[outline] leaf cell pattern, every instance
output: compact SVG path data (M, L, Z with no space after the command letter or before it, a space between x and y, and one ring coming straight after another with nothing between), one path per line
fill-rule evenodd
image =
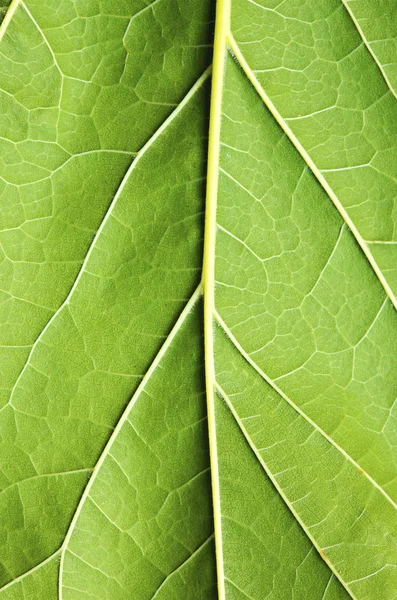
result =
M114 4L100 0L14 0L4 8L0 34L0 196L1 303L0 340L0 599L136 600L346 600L394 600L397 586L397 435L397 393L396 144L396 20L392 1L316 0L217 0L216 5L208 0L122 0Z

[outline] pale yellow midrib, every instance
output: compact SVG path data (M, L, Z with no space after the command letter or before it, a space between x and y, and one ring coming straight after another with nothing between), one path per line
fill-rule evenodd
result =
M213 506L218 594L219 600L225 600L225 583L222 532L220 490L215 411L215 397L214 328L215 288L215 253L216 221L219 169L222 99L225 64L227 52L227 38L230 28L230 0L217 0L216 13L210 115L205 222L203 272L202 276L204 300L204 324L205 370L210 458Z

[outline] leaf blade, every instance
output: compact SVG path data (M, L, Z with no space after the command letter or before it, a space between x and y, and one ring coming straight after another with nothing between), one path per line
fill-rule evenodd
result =
M291 396L299 414L312 423L324 442L332 444L316 467L316 451L302 459L302 471L287 461L295 454L292 449L285 451L272 437L277 429L272 419L282 399L266 409L262 392L250 381L241 393L241 402L252 402L243 415L261 443L249 442L258 450L269 447L273 461L286 464L285 471L279 467L285 482L277 488L289 506L299 506L294 513L306 532L311 527L324 527L323 517L337 508L325 510L328 502L337 502L337 492L321 482L322 472L330 473L339 461L347 459L345 492L337 519L330 526L330 536L342 535L337 541L308 535L352 598L371 597L380 589L383 596L393 598L395 583L394 533L395 505L390 486L394 470L383 480L384 458L389 451L388 416L394 405L394 394L391 387L385 414L381 416L386 387L371 387L368 403L380 407L371 414L372 424L365 430L369 410L358 428L364 397L356 394L363 382L372 378L367 366L371 363L376 378L375 345L385 357L394 355L387 347L389 331L395 327L395 311L350 232L296 151L282 133L236 64L228 57L225 77L220 156L221 177L219 181L216 249L217 265L215 306L242 357L229 386L216 376L234 408L243 372L242 356L267 380L274 378L282 392ZM218 342L215 363L224 379L232 367L232 358ZM239 583L236 587L249 597L259 597L261 588ZM367 518L362 532L355 530L350 551L349 533L362 514ZM230 534L224 533L225 564L231 560ZM355 515L350 494L352 485L362 504ZM294 491L304 478L305 469L313 474L296 496ZM293 423L298 428L295 416L281 438L287 443ZM365 538L368 531L380 537L373 545ZM378 456L368 461L367 449L370 445ZM282 597L290 597L291 587L284 583ZM299 510L307 504L307 512L302 521ZM376 553L388 535L389 545ZM338 529L344 517L353 521ZM329 453L334 457L326 464L324 457ZM329 386L325 385L328 372L332 375ZM221 504L227 501L221 486ZM275 575L267 571L270 585ZM357 559L356 544L362 544ZM339 426L346 420L351 426ZM363 468L370 476L362 477ZM396 369L389 362L391 374ZM219 438L218 444L228 445ZM259 414L262 420L255 426Z
M232 27L234 36L244 51L252 70L281 115L311 158L348 214L365 243L375 240L394 242L390 216L393 205L395 174L393 161L389 164L386 156L392 157L394 151L395 101L370 53L365 46L345 7L338 2L328 2L323 8L311 2L307 19L303 16L301 8L286 2L280 11L271 7L271 3L238 0L233 4ZM388 286L395 281L393 256L394 245L383 249L382 266L389 279ZM285 27L290 37L278 42L274 32ZM322 92L318 92L320 73L326 70L327 76L321 84ZM251 19L255 26L250 29L244 25L244 19ZM375 125L383 121L385 125L382 136ZM364 85L361 79L363 73L372 86ZM286 49L284 54L277 50L279 44ZM344 148L344 138L350 138L351 142ZM373 247L367 245L366 253L372 254ZM380 196L367 190L382 190ZM323 39L326 29L330 33Z
M97 0L13 2L2 31L0 107L6 115L0 165L5 202L0 240L5 250L3 321L0 330L5 368L0 450L3 546L12 547L2 561L3 597L100 598L184 598L325 600L393 598L395 583L396 413L396 315L394 250L395 108L387 55L375 47L387 3L374 13L371 30L366 2L285 2L276 6L273 0L217 0L208 158L206 162L207 97L208 53L211 49L211 3L188 0L122 0L115 8ZM205 230L203 220L205 162L208 166ZM206 377L209 452L204 403L204 373ZM201 313L201 285L204 293L204 317Z
M202 363L200 337L200 287L185 308L120 420L99 461L81 500L63 545L60 572L60 596L66 599L74 595L69 590L73 586L83 593L100 594L104 588L107 594L133 594L136 598L159 597L166 588L171 595L173 585L178 586L178 571L191 572L187 593L203 599L213 595L214 577L212 560L212 509L208 496L209 482L208 453L206 446L206 419L202 400L201 373ZM188 364L181 360L188 348L193 351ZM184 462L174 458L176 451L184 452ZM117 481L117 498L111 495ZM123 556L130 556L130 561L123 564ZM171 370L174 376L171 381L167 374ZM108 541L111 547L104 554ZM200 555L205 549L205 559ZM192 339L197 341L192 348Z
M177 109L167 106L166 112L175 115L162 124L140 155L112 205L97 235L88 231L94 242L75 283L65 278L68 294L54 308L55 315L39 338L33 350L23 355L29 361L14 390L11 404L5 406L0 418L5 434L1 447L3 457L12 453L13 462L4 461L2 484L15 483L14 489L32 485L31 475L92 468L123 407L138 384L177 314L197 284L200 276L203 169L206 142L205 101L201 107L198 97L205 98L202 87L210 74L208 69ZM72 514L57 514L51 507L62 503L62 485L58 483L50 489L42 489L37 495L37 503L25 525L24 540L25 553L10 554L4 558L3 584L14 579L39 563L61 546ZM209 30L203 18L208 12L208 6L195 7L194 19L186 20L186 8L176 16L189 27L175 32L181 44L189 36L197 70L209 51L199 43ZM48 54L48 47L22 6L16 13L22 16L22 23L11 20L7 31L10 53L16 41L22 37L19 53L31 43ZM63 4L61 13L51 12L52 3L32 3L28 6L41 26L59 53L59 21L70 18L71 4ZM111 169L102 183L100 175L116 154L108 152L95 179L89 173L79 172L83 179L87 177L89 194L96 195L96 185L105 190L112 178L119 184ZM21 506L6 504L7 489L3 496L3 529L16 541L20 535L15 517ZM70 486L65 505L75 507L87 482L87 473L81 473L79 486ZM144 192L140 194L141 212L130 213L128 198L140 186ZM74 193L82 211L98 210L99 201L85 205L71 179L70 195ZM169 294L156 297L163 274ZM178 139L178 151L170 156L167 144ZM146 254L146 263L136 270L138 253ZM92 23L98 16L82 12L81 19ZM172 215L167 213L167 197L174 199ZM135 305L126 291L131 285L134 289ZM62 197L64 212L68 210L69 196ZM163 177L163 164L169 167L169 179ZM42 509L49 514L47 521L40 518ZM51 241L55 250L60 242L55 236ZM82 144L78 130L73 143ZM116 151L125 163L129 155ZM138 315L144 311L150 317L142 320ZM152 13L151 19L161 18L161 13ZM79 247L83 259L88 248ZM194 40L195 31L199 30L201 38ZM10 356L10 367L15 368L15 360ZM186 48L179 47L179 52L186 56ZM180 252L173 253L176 240ZM65 179L60 177L61 187L66 186ZM36 268L28 260L27 269ZM90 318L96 314L96 327ZM135 359L129 353L132 343ZM157 165L157 176L151 167ZM140 60L136 52L132 60ZM76 246L76 237L69 241ZM130 3L124 10L132 10ZM31 286L35 294L38 286Z

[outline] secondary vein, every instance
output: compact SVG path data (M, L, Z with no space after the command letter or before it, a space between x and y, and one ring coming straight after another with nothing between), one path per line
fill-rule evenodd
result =
M189 556L175 569L170 573L166 577L153 595L150 600L154 600L158 595L164 588L169 580L177 573L182 570L184 566L186 566L189 562L194 561L195 557L206 547L209 542L213 539L214 535L212 534Z
M23 573L17 577L0 588L0 593L7 590L12 586L15 585L28 576L39 569L44 566L59 555L61 551L60 548L44 560L27 571Z
M270 112L286 135L308 166L335 206L357 241L362 250L395 309L397 310L397 300L392 291L386 279L380 269L371 251L339 199L308 153L292 131L262 87L249 65L231 32L228 37L228 43L232 54L237 61L254 88Z
M20 0L12 0L11 4L10 4L3 20L0 26L0 43L3 38L11 21L14 16L17 9L20 5Z
M315 548L324 561L341 583L349 595L354 600L358 600L349 589L346 582L345 582L336 568L324 553L296 511L281 487L278 483L271 470L265 462L241 420L228 396L218 383L216 383L216 388L220 397L223 399L233 416L243 435L255 456L280 496Z
M396 99L397 95L390 82L382 65L378 59L369 42L366 38L364 33L360 26L360 25L348 3L348 0L342 0L342 4L343 4L352 21L360 36L366 48L370 54L372 58L376 64L383 78L391 93L392 93Z
M200 283L181 313L168 336L159 351L132 397L117 424L102 453L93 469L92 475L85 488L73 517L61 548L61 557L59 575L59 600L62 600L63 588L63 574L65 554L80 515L101 467L110 451L110 450L120 431L127 419L132 408L143 391L168 349L189 314L196 304L202 293L202 287Z
M364 475L377 490L386 498L393 508L397 510L397 505L393 500L381 486L331 437L314 421L291 400L277 385L257 364L244 349L227 326L219 314L215 310L215 316L219 325L225 334L242 356L269 385L302 417L332 445L358 470Z
M21 379L29 364L37 346L45 333L65 306L69 304L74 293L87 267L88 262L100 236L109 219L118 200L131 174L146 152L163 132L181 111L184 107L205 82L211 73L211 65L204 72L192 87L175 110L169 116L140 150L130 165L120 184L114 197L107 210L88 250L81 267L73 283L67 296L60 306L53 314L39 334L33 344L30 352L12 388L8 402L0 410L1 413L8 405L12 404L13 395Z

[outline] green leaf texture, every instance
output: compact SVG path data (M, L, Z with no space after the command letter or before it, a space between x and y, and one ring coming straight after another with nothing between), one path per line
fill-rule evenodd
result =
M0 27L0 537L0 600L394 600L397 596L397 281L397 14L393 0L151 0L12 0Z

